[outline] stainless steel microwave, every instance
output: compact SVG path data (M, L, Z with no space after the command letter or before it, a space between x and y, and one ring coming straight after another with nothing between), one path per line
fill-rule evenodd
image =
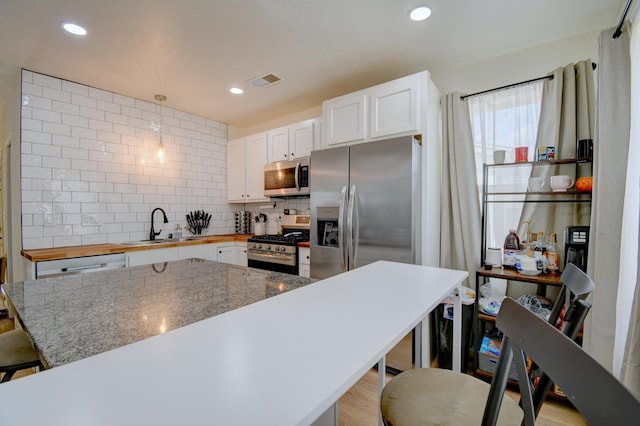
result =
M310 194L309 177L309 169L310 161L309 157L305 157L296 160L282 161L264 165L264 195L270 197L304 196Z

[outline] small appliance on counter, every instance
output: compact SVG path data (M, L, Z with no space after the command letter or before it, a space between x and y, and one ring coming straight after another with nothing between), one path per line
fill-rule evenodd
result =
M589 240L589 234L590 226L568 226L565 231L565 264L572 263L579 267L582 271L586 273L587 265L587 260Z
M235 211L235 234L249 234L251 231L251 211Z

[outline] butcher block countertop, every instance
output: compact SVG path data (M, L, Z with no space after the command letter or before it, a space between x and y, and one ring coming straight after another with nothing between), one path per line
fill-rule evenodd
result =
M224 235L215 235L198 237L193 239L177 239L173 240L169 239L153 244L142 245L120 244L101 244L78 246L28 250L21 250L22 256L33 262L64 259L71 258L137 251L191 245L230 242L245 242L253 235L249 234L228 234Z
M298 247L303 247L310 248L310 242L306 241L308 242L302 242L298 243Z

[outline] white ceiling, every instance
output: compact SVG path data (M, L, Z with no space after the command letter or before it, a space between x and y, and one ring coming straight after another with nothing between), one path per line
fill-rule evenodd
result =
M317 106L326 99L426 69L435 74L491 57L617 25L625 0L225 0L1 0L0 5L0 63L24 68L152 102L154 94L160 93L169 97L164 105L242 127L247 127ZM408 21L409 7L426 2L433 10L432 18L420 23ZM275 73L283 79L281 83L262 89L250 87L247 80L268 73ZM59 28L63 20L74 21L86 27L90 33L83 38L69 36ZM235 84L246 89L243 96L232 96L227 90Z

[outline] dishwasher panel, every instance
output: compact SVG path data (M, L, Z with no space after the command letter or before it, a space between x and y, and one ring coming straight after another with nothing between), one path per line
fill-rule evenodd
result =
M36 279L41 278L82 273L102 271L111 269L124 268L126 265L126 260L125 253L117 253L111 254L63 259L37 262L35 270L36 275Z

